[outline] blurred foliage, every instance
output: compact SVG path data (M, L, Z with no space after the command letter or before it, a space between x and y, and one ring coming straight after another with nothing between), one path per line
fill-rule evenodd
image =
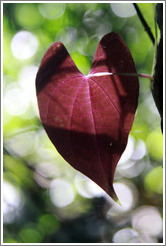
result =
M3 114L4 138L4 180L3 189L4 203L3 207L4 211L4 243L11 243L132 243L136 242L147 243L162 243L162 183L163 171L162 167L163 153L162 135L160 129L160 118L150 91L150 83L148 79L140 78L140 90L139 103L134 123L126 150L117 167L115 178L115 186L122 206L115 203L91 181L79 173L67 164L57 152L44 131L39 118L35 90L35 76L42 57L45 52L52 42L62 40L78 67L83 73L88 74L97 45L102 36L108 32L115 31L121 35L132 53L138 73L144 73L151 74L154 52L154 48L138 17L132 8L129 15L129 7L126 3L120 4L96 3L28 3L3 3L3 62L4 80L3 84L4 92ZM155 3L137 3L154 34L154 17Z

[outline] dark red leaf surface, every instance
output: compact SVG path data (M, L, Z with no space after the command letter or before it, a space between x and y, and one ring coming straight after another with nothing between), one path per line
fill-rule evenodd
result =
M138 78L124 75L111 75L95 76L96 73L136 73L135 66L130 52L121 37L115 33L109 33L102 38L98 45L89 75L85 76L79 71L69 54L61 42L54 42L45 54L42 60L36 79L37 97L41 121L51 141L65 160L76 169L84 174L94 181L114 199L116 198L113 186L114 175L116 166L126 146L129 133L133 123L134 117L138 102L139 85Z

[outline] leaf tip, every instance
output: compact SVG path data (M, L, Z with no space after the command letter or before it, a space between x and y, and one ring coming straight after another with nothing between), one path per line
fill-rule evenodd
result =
M117 204L121 205L121 204L118 197L117 196L115 192L111 195L111 197Z
M121 204L117 195L112 185L109 189L109 191L107 193L114 201L115 202L119 204L120 206Z

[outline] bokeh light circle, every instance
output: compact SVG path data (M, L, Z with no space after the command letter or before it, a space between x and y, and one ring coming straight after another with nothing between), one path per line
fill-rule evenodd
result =
M28 3L20 3L16 5L15 4L14 14L17 21L19 25L23 26L24 27L33 29L39 26L40 26L43 21L38 9L37 6L32 5Z
M161 132L157 130L153 131L148 135L148 136L146 141L147 145L148 152L151 157L155 160L163 160L163 137Z
M132 16L136 14L136 12L133 5L131 4L133 3L111 3L110 5L112 10L116 16L117 15L119 17L123 18L127 18Z
M76 187L77 190L80 195L87 198L100 197L104 195L105 193L97 184L84 175L80 173L78 173L75 175L75 179L74 179Z
M9 152L12 153L13 153L22 157L25 156L29 156L35 152L36 152L37 149L39 145L39 140L38 133L35 131L31 131L27 128L23 128L21 132L21 128L19 132L18 132L13 136L5 141L5 143L8 147Z
M30 32L26 31L18 31L14 36L11 42L11 49L14 57L20 60L25 60L32 57L35 53L37 51L38 45L38 40L35 35Z
M56 35L56 38L55 39L60 41L63 42L63 43L68 49L68 45L70 44L74 45L72 44L76 41L77 37L77 29L73 27L67 26L69 27L65 27L64 29L58 31Z
M22 115L27 109L29 105L29 96L27 93L17 86L17 82L15 82L8 86L8 89L4 95L4 102L3 100L4 109L7 113L14 116L17 115Z
M61 17L64 13L65 9L65 4L63 3L52 3L50 4L46 3L42 3L41 5L40 3L39 10L40 12L43 17L49 19L57 19Z
M116 243L128 243L132 240L138 238L139 234L134 230L130 228L125 228L121 230L120 230L114 234L113 238L113 242Z
M139 139L136 144L135 149L132 156L132 159L137 160L139 160L143 158L146 154L147 153L146 146L143 140Z
M17 210L22 206L22 202L21 195L18 189L16 189L13 185L8 182L4 180L3 185L3 219L4 223L11 223L16 219L17 215Z
M126 148L121 157L119 161L119 165L120 164L124 163L128 161L132 155L134 150L134 142L135 144L134 138L130 135L129 134L128 142Z
M107 211L107 215L106 216L108 219L112 220L112 218L118 217L130 210L135 206L138 199L138 191L136 187L133 183L129 182L115 182L114 185L115 193L116 193L119 200L119 204L111 199L107 194L105 196L108 201L111 205L110 209Z
M36 93L35 82L37 71L38 71L38 67L36 66L26 66L20 71L19 76L19 84L23 91L26 92L29 98L29 99L33 106L33 109L36 111L34 112L38 112L37 104Z
M73 202L74 198L75 198L75 194L73 189L69 182L65 181L67 180L61 179L60 178L52 181L50 185L50 189L49 191L51 200L54 205L58 207L64 207L68 205Z
M163 168L161 166L157 166L159 167L156 167L149 171L145 177L144 182L145 189L149 192L150 191L160 194L164 193L163 192Z
M133 214L132 218L132 222L133 228L140 232L148 234L152 236L159 236L162 231L162 219L158 209L152 206L141 206L143 207L139 207Z

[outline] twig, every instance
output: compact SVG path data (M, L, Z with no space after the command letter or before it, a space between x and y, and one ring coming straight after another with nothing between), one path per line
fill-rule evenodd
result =
M44 179L48 181L52 181L52 178L51 177L47 177L42 173L36 169L36 168L29 164L29 162L24 158L13 152L11 154L10 151L5 147L7 146L3 146L3 153L4 155L13 156L13 157L21 159L24 164L25 164L28 169L34 173L36 173Z
M147 24L147 23L142 14L136 3L133 3L134 6L140 20L145 29L149 36L153 44L155 44L155 39L148 25Z

